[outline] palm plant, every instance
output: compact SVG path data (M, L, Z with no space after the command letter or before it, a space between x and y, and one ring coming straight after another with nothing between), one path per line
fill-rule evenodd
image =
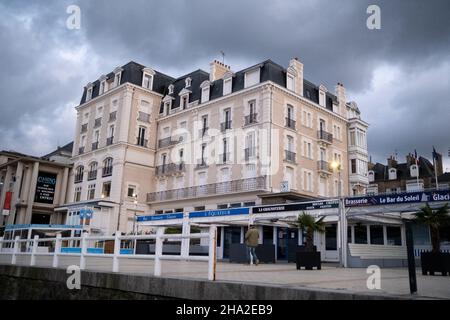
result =
M432 252L436 253L440 252L440 234L439 229L444 226L450 224L450 217L448 214L448 203L437 209L432 209L427 202L426 205L420 209L421 210L415 213L415 221L421 224L428 225L430 229L431 236Z
M322 233L325 232L325 228L324 217L322 217L317 220L312 216L304 212L298 216L297 225L302 231L306 233L305 251L312 252L314 251L313 236L315 231Z

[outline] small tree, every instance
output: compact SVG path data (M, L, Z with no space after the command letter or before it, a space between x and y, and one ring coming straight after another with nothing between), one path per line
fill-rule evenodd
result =
M426 205L420 209L421 210L415 213L415 219L414 219L417 223L429 226L431 236L432 252L436 253L440 252L440 233L439 229L444 226L450 224L450 217L448 214L448 203L437 209L432 209L427 202Z
M298 216L297 225L302 231L306 233L305 251L312 252L314 251L314 245L313 240L314 232L316 231L321 233L325 232L325 225L323 221L324 217L319 218L316 222L314 217L304 212Z

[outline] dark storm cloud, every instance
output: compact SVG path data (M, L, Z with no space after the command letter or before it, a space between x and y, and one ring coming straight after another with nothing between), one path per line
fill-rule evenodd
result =
M186 1L114 1L99 0L95 1L57 1L49 3L7 2L2 7L2 13L17 23L1 22L0 42L5 44L1 51L2 76L0 86L4 115L0 121L0 129L12 131L18 137L27 135L14 124L25 114L39 114L41 120L45 119L45 113L77 103L83 86L120 64L134 60L176 76L200 67L207 68L209 61L219 57L219 50L226 51L226 62L238 68L269 58L283 65L296 55L305 65L305 78L317 83L323 83L332 91L336 82L343 82L349 91L349 98L358 97L363 115L371 125L369 140L370 153L379 161L394 149L407 153L411 147L426 152L433 142L443 152L449 145L450 128L444 123L450 108L449 79L443 71L449 71L450 51L450 1L330 1L263 1L259 0L223 1L198 0ZM82 16L80 31L71 31L64 28L66 6L71 3L80 5ZM381 7L381 30L372 31L366 28L367 6L375 3ZM377 69L387 73L390 68L397 70L393 88L375 86L373 80ZM64 65L71 77L61 82L62 72L47 73L42 70L59 68ZM17 16L32 17L29 28L21 26ZM22 147L2 136L0 144L13 148ZM412 140L411 127L415 123L420 130ZM434 74L445 76L440 82ZM22 86L13 86L11 79ZM67 58L72 51L76 57ZM387 136L386 127L392 133ZM66 117L73 120L73 114Z

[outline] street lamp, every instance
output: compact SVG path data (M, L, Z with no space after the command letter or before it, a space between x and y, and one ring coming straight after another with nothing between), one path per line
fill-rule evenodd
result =
M347 223L345 215L345 210L343 206L342 192L341 179L341 164L336 161L331 162L331 167L333 170L338 172L338 200L339 206L338 206L340 226L340 238L341 242L340 251L340 263L342 267L347 267L347 249L346 251L347 243Z
M134 202L133 200L135 207L134 213L133 226L133 234L136 234L136 225L137 209L137 205L138 203L137 198L137 194L135 193L133 193L132 197L134 198Z

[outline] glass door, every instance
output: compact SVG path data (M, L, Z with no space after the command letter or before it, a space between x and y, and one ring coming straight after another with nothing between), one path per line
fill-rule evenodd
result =
M225 259L229 258L229 253L231 244L240 243L241 235L241 227L225 227L224 230L224 241L223 258Z

